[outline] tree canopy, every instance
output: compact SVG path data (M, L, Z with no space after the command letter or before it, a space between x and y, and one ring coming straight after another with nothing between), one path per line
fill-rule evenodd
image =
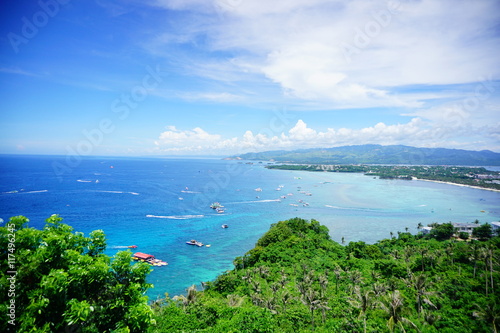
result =
M0 280L0 306L2 314L8 313L13 314L6 320L2 320L0 330L6 332L144 332L153 321L153 314L144 294L150 285L146 283L146 277L150 270L148 265L140 263L131 264L131 252L121 251L111 258L103 253L106 247L106 240L103 230L92 231L87 238L82 232L74 232L72 227L61 222L62 218L54 214L46 220L45 227L41 230L27 227L28 219L22 216L13 217L5 226L0 228L0 262L2 273Z

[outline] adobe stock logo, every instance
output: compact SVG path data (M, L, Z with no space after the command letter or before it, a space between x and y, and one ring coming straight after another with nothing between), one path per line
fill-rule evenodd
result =
M49 0L45 1L41 0L37 2L41 10L35 12L30 18L23 16L21 20L22 24L20 31L20 34L12 32L7 33L7 37L15 53L19 53L19 48L21 44L26 44L36 36L42 28L48 24L51 18L55 17L60 11L61 5L67 5L71 0Z

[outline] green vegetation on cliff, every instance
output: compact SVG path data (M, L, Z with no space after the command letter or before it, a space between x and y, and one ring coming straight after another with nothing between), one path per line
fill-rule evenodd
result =
M61 217L54 215L47 219L45 227L41 230L27 227L28 218L21 216L14 217L0 229L0 309L1 315L0 332L144 332L153 321L153 314L143 293L151 286L145 280L150 270L149 264L131 264L131 252L120 252L112 259L103 253L106 247L105 235L102 230L93 231L87 238L80 232L73 232L73 228L61 222Z
M498 329L500 300L499 271L500 239L496 236L485 242L468 242L451 240L445 224L426 238L398 232L398 237L384 240L372 245L361 242L352 242L344 247L330 239L327 228L316 222L296 218L275 224L257 243L254 249L234 260L235 268L219 276L214 282L206 283L202 292L193 287L188 288L187 295L159 300L153 303L157 325L150 328L152 332L308 332L425 332L490 332Z
M149 286L145 280L150 268L144 264L132 264L130 252L120 252L112 259L102 253L106 245L103 231L94 231L87 237L62 223L58 216L50 216L43 231L26 227L27 218L21 216L13 218L0 229L0 261L2 272L0 283L1 331L25 332L311 332L471 332L497 332L499 324L500 286L500 236L493 237L490 225L484 225L473 235L483 241L464 241L451 238L454 230L451 224L436 225L428 236L399 232L397 236L372 244L353 242L343 246L331 240L328 229L315 220L308 221L296 218L274 224L258 241L253 249L234 260L235 268L222 274L214 281L203 284L204 291L199 291L195 286L189 287L184 295L155 300L148 305L144 293Z

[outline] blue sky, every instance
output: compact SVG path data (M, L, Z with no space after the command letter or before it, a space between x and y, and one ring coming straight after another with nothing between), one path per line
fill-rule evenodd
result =
M500 151L500 3L496 0L461 1L447 0L336 1L332 0L96 0L90 1L62 0L20 1L2 3L0 13L0 153L106 155L226 155L265 150L336 146L371 143Z

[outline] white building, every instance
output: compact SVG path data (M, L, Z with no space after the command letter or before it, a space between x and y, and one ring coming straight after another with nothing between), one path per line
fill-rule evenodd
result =
M481 226L481 224L471 223L452 223L457 233L462 232L466 232L470 234L471 235L474 228Z

